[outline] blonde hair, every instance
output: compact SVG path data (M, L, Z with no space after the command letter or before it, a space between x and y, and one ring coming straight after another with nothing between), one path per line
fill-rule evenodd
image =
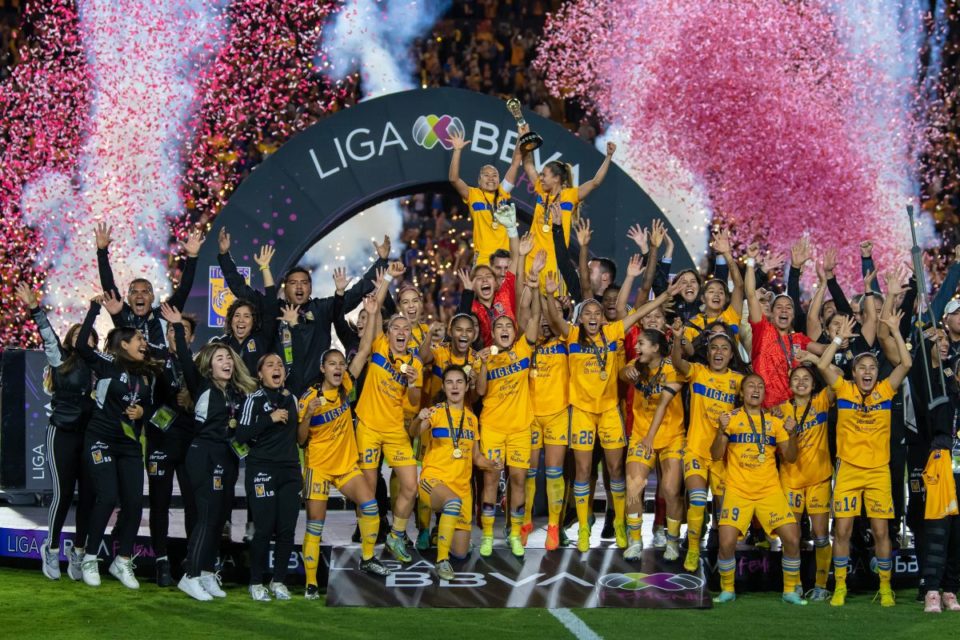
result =
M204 345L198 353L195 359L200 375L212 381L212 361L217 351L223 350L229 353L234 365L229 382L246 395L252 393L259 387L257 380L252 377L241 357L229 346L222 343L215 342Z

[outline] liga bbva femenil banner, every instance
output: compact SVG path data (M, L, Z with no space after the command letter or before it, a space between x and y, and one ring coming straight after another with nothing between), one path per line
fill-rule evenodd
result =
M542 608L574 607L579 608L608 607L644 608L711 608L711 600L703 570L695 574L677 572L677 563L663 563L661 552L645 551L641 564L624 561L622 550L611 547L592 549L584 555L572 548L547 553L544 549L528 549L523 560L516 559L505 549L498 549L487 559L474 553L456 569L456 578L451 581L439 580L434 571L433 555L414 555L414 562L404 566L388 559L384 562L396 571L384 579L368 575L357 569L361 551L357 548L337 548L332 551L329 569L327 606Z
M252 257L263 242L274 244L273 273L280 274L295 264L317 240L365 208L392 197L426 191L449 190L450 133L461 132L472 142L462 154L461 177L474 185L482 165L493 164L504 174L509 166L517 139L516 123L501 99L468 91L444 88L403 92L369 100L329 116L291 139L260 165L245 179L215 220L209 232L212 241L223 225L232 233L231 253L239 266L253 267ZM583 202L582 215L591 219L594 232L590 248L598 255L610 256L623 265L637 249L625 235L632 224L648 225L662 213L640 186L614 164L604 183ZM523 112L532 129L544 137L544 145L533 153L537 169L553 159L572 163L577 183L592 178L605 156L558 124L530 112ZM209 320L197 328L201 343L217 332L222 306L215 274L217 242L205 242L199 257L198 273L211 275L208 282L199 277L192 290L187 310ZM529 221L537 196L522 170L512 195L522 217ZM674 268L681 269L693 265L684 247L678 243L674 255ZM371 237L383 232L370 228Z

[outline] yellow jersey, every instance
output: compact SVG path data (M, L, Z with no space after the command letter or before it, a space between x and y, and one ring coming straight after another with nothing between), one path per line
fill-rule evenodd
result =
M854 382L838 377L833 385L837 400L837 456L845 462L863 468L875 468L889 464L892 400L896 392L886 379L879 382L871 393L864 397Z
M398 430L403 431L404 406L407 402L407 377L400 371L403 365L412 366L418 375L412 387L423 387L423 366L419 358L411 353L397 355L391 353L387 336L382 334L373 341L370 363L357 407L357 414L360 420L373 430L384 433Z
M795 490L812 486L830 478L833 472L830 456L828 434L828 422L830 403L828 391L824 389L810 399L809 411L804 407L794 406L792 401L785 402L778 407L785 418L792 417L797 423L797 439L798 457L795 463L782 462L780 469L780 474L784 485Z
M663 396L663 390L667 385L683 383L685 379L673 366L669 359L663 359L660 367L650 372L649 378L636 382L632 409L634 418L633 427L633 436L642 440L648 433L653 421L654 416ZM666 446L677 438L684 436L684 413L683 402L678 390L668 402L664 417L654 439L653 448L658 449Z
M743 375L730 369L723 373L718 373L699 363L692 363L690 367L688 377L690 392L690 417L687 435L686 448L700 458L711 459L710 449L716 434L719 416L723 413L733 411Z
M411 330L411 337L409 349L414 355L418 355L423 342L430 339L429 325L422 323L412 323ZM403 403L403 410L405 419L411 419L421 408L413 405L405 393ZM430 400L421 398L421 407L429 403Z
M491 194L477 187L470 187L465 201L473 223L473 241L477 265L485 265L490 263L490 256L499 249L509 250L509 241L505 227L498 223L495 229L493 214L500 205L510 199L510 195L498 185L497 191Z
M530 399L529 375L531 362L532 346L522 336L511 348L490 356L487 362L486 378L487 382L480 419L484 429L494 430L500 433L513 433L528 430L534 419Z
M559 202L561 211L564 241L567 247L570 243L570 234L572 219L579 203L579 192L577 187L563 188L557 196L548 196L539 178L534 185L536 196L536 203L531 225L531 232L534 242L533 249L526 259L525 272L530 270L535 256L540 250L545 250L547 257L547 263L540 275L542 284L546 273L557 270L556 251L553 239L552 221L549 207L555 202Z
M454 364L469 368L468 373L478 374L481 363L476 353L472 348L468 348L468 354L464 357L459 357L454 355L449 345L439 345L432 350L434 358L431 369L424 382L424 394L428 398L421 404L428 406L432 404L433 400L442 388L442 374L447 367Z
M471 480L473 469L473 449L479 441L478 419L467 407L463 411L451 408L448 415L446 402L434 406L435 411L428 420L431 444L422 462L421 477L441 480L460 496L469 496L471 491ZM460 449L461 457L455 458L456 448Z
M568 351L570 403L581 410L593 413L600 413L618 407L618 372L623 365L624 327L622 320L601 326L599 335L592 339L584 336L582 345L580 339L580 326L571 326L566 341Z
M348 398L354 386L350 374L345 374L340 389L323 392L321 385L312 386L301 398L299 404L299 419L301 423L307 415L309 403L315 398L322 398L322 405L310 417L309 432L304 459L305 466L309 468L320 469L325 476L334 477L343 475L356 468L359 456L354 433L353 417Z
M539 343L534 351L530 376L530 388L534 415L540 417L552 416L569 407L569 376L567 346L562 340L554 337L543 343Z
M725 454L725 474L724 479L727 490L746 499L757 500L782 491L777 471L776 456L777 445L787 442L789 436L784 427L784 419L767 412L762 413L763 418L758 414L750 416L753 422L752 427L744 410L739 408L732 414L726 431L729 438ZM762 445L763 460L760 459Z
M684 329L684 339L691 343L702 333L709 324L718 320L723 322L729 327L735 338L739 340L739 328L741 320L741 313L729 304L718 316L710 318L704 313L699 313L687 322Z

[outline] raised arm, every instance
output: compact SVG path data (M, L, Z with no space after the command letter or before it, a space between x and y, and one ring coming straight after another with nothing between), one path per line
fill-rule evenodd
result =
M275 286L274 278L270 266L270 264L275 253L275 249L272 245L264 244L258 254L254 256L254 260L257 265L262 277L265 290L270 287Z
M480 367L477 374L475 390L478 397L484 397L487 390L487 368L490 355L490 347L485 347L478 352L477 356L480 361Z
M626 274L618 294L616 304L617 318L622 319L626 316L629 294L635 279L643 272L643 262L640 254L634 254L628 263Z
M887 323L878 322L876 335L881 349L888 361L896 366L900 361L899 349ZM896 271L890 270L883 275L887 286L887 295L884 299L880 314L881 319L894 313L894 300L901 290L899 275ZM903 335L899 329L894 333Z
M39 301L30 286L24 282L16 284L15 295L29 310L43 341L45 354L49 365L53 368L59 367L65 359L63 349L58 336L50 324L45 312L39 305Z
M864 280L864 288L865 292L861 304L861 335L868 346L873 346L876 339L878 318L877 317L876 305L873 302L873 296L876 295L872 285L876 280L876 271L869 272Z
M691 366L690 362L686 360L684 356L683 341L684 325L682 320L679 317L674 320L672 327L673 338L671 348L671 361L674 368L680 375L685 377L689 375Z
M522 163L522 153L517 145L515 145L510 164L501 183L501 188L507 193L511 193L517 181L517 177Z
M225 227L221 227L218 233L218 263L225 280L230 290L236 298L249 300L257 305L262 313L267 312L263 303L263 294L249 286L244 278L239 272L236 265L229 252L231 244L231 236Z
M536 185L539 179L538 171L535 165L534 157L532 152L523 153L522 160L522 164L525 174L531 185Z
M842 323L839 336L835 337L825 349L816 362L817 368L826 383L828 387L832 387L840 376L840 374L832 365L836 353L840 345L845 340L849 340L857 336L854 332L855 322L851 315L842 317Z
M787 294L793 301L797 326L807 327L809 322L801 304L801 297L800 278L804 265L812 259L812 251L808 238L804 236L791 246L791 260L787 275ZM822 286L826 288L825 281Z
M388 235L384 235L382 243L373 242L377 258L360 280L347 290L344 295L344 312L350 312L362 303L363 298L374 291L378 270L387 267L387 262L392 247L392 243ZM390 310L392 304L382 300L381 306Z
M820 316L827 288L826 283L826 277L821 265L817 264L818 285L810 304L806 318L806 334L810 339L815 341L819 339L823 332L823 328ZM796 300L794 304L796 308Z
M873 243L869 239L860 243L861 259L861 271L865 282L867 282L867 278L870 273L876 274L877 270L872 257L872 253ZM877 294L881 294L880 286L875 277L870 281L871 287L865 290L871 290Z
M116 285L113 272L109 260L109 247L112 241L112 228L105 223L101 222L96 225L95 230L98 268L101 286L104 292L113 292L119 299L121 295Z
M899 325L902 318L902 312L898 311L880 319L890 330L896 345L899 356L899 362L891 373L888 379L889 384L895 389L899 388L912 366L912 357L899 330Z
M459 133L454 133L449 135L449 139L453 149L448 172L448 180L463 200L466 201L469 195L469 186L460 177L460 167L462 151L471 142L468 140L464 140L463 135Z
M176 355L181 367L187 388L195 401L197 400L202 379L199 371L193 359L193 355L186 340L181 311L165 303L160 306L161 315L168 323L173 325L176 348Z
M560 311L556 305L548 301L541 305L546 314L547 320L552 332L561 338L566 339L570 331L570 323L563 319ZM556 294L559 286L555 272L547 272L545 280L545 291L549 297Z
M837 312L846 315L853 316L853 310L842 288L836 280L835 274L837 250L834 248L830 248L825 252L823 262L825 271L827 278L827 286L837 310Z
M743 306L744 294L744 279L733 257L730 239L730 235L728 229L721 229L714 234L712 244L713 249L718 255L723 257L729 269L729 276L733 283L733 288L730 294L730 307L739 313ZM726 286L726 279L723 284Z
M673 296L678 294L680 290L680 283L675 282L670 285L666 291L662 293L652 300L646 302L638 307L631 313L626 316L623 320L625 330L631 327L643 317L650 313L655 309L668 302Z
M931 310L934 317L939 320L942 316L946 306L950 299L956 294L958 285L960 285L960 243L954 249L953 263L949 267L942 283L931 304Z
M759 254L759 246L756 244L751 244L747 250L747 257L745 263L746 271L744 279L744 292L748 303L749 315L749 321L754 324L761 322L763 317L762 308L757 294L756 277L756 261Z
M117 368L110 357L97 353L89 344L89 340L96 319L100 312L102 298L98 296L92 299L88 312L78 333L75 347L76 351L97 377L108 378L117 374Z
M616 150L616 144L612 142L607 142L606 147L606 154L603 162L593 178L581 184L578 189L578 199L582 201L597 187L603 182L608 171L614 154Z
M531 344L535 343L539 335L541 320L541 300L539 292L539 272L543 267L536 268L536 261L535 259L534 269L527 275L524 296L525 297L529 296L530 300L528 316L525 324L521 325L523 329L523 337ZM543 253L543 261L545 264L545 254L542 250L537 257L538 259Z
M589 219L585 218L581 218L576 227L575 231L578 242L580 246L579 255L578 268L581 290L584 300L590 299L594 297L595 293L592 289L589 276L589 243L592 237L592 233Z
M508 235L510 246L510 253L511 259L510 272L514 274L514 303L518 305L521 298L524 278L522 276L525 269L526 258L532 250L534 245L533 236L529 233L525 234L522 240L518 239L515 234L511 235L510 229L508 229Z
M199 229L193 228L188 233L187 241L181 243L187 256L179 283L167 302L178 309L184 308L194 283L197 267L197 259L205 237Z

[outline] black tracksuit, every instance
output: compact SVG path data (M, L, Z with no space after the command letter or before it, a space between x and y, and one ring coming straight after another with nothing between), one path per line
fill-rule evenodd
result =
M193 435L193 416L186 412L177 402L177 396L185 384L178 359L167 350L156 350L155 355L164 361L164 371L156 386L156 411L170 412L175 416L165 432L156 423L161 422L158 415L146 425L147 442L146 457L146 466L148 478L150 512L149 521L151 540L156 557L166 557L169 528L169 512L172 499L174 474L177 478L184 507L185 525L188 538L193 530L197 516L192 486L187 476L186 458Z
M42 308L38 307L31 312L43 341L48 364L49 388L52 395L46 442L47 460L53 484L53 497L48 512L48 544L53 548L59 548L60 535L76 489L80 495L76 515L76 527L75 546L83 547L94 497L89 477L84 470L84 432L94 410L94 402L91 396L93 374L85 362L78 358L71 370L64 373L59 369L73 352L62 345Z
M143 475L143 460L140 440L146 419L152 415L154 378L150 375L132 374L110 355L96 352L88 346L88 340L94 322L100 310L100 305L93 302L78 335L76 349L98 379L95 388L96 404L85 435L84 445L85 467L91 479L95 493L95 500L89 520L86 548L88 554L97 554L109 519L118 501L120 507L113 533L114 541L118 543L117 556L132 556L142 512ZM127 419L125 410L136 403L143 408L143 418L136 420Z
M250 585L262 584L264 575L268 570L269 543L272 537L276 535L273 580L278 583L284 582L294 545L294 536L300 508L300 494L302 483L297 440L298 416L298 404L295 396L285 389L270 389L262 387L246 398L236 436L237 442L249 444L250 450L246 460L245 486L254 524L254 535L250 549ZM278 409L287 409L288 415L286 422L274 423L269 414Z
M187 388L194 400L194 436L186 456L187 476L193 491L197 510L197 520L188 540L186 574L191 577L198 577L202 571L214 571L217 555L219 534L229 516L231 508L231 492L227 489L236 482L238 471L238 459L231 447L233 432L229 425L232 419L238 421L244 394L230 385L223 389L200 375L187 345L182 324L174 324L177 354Z

